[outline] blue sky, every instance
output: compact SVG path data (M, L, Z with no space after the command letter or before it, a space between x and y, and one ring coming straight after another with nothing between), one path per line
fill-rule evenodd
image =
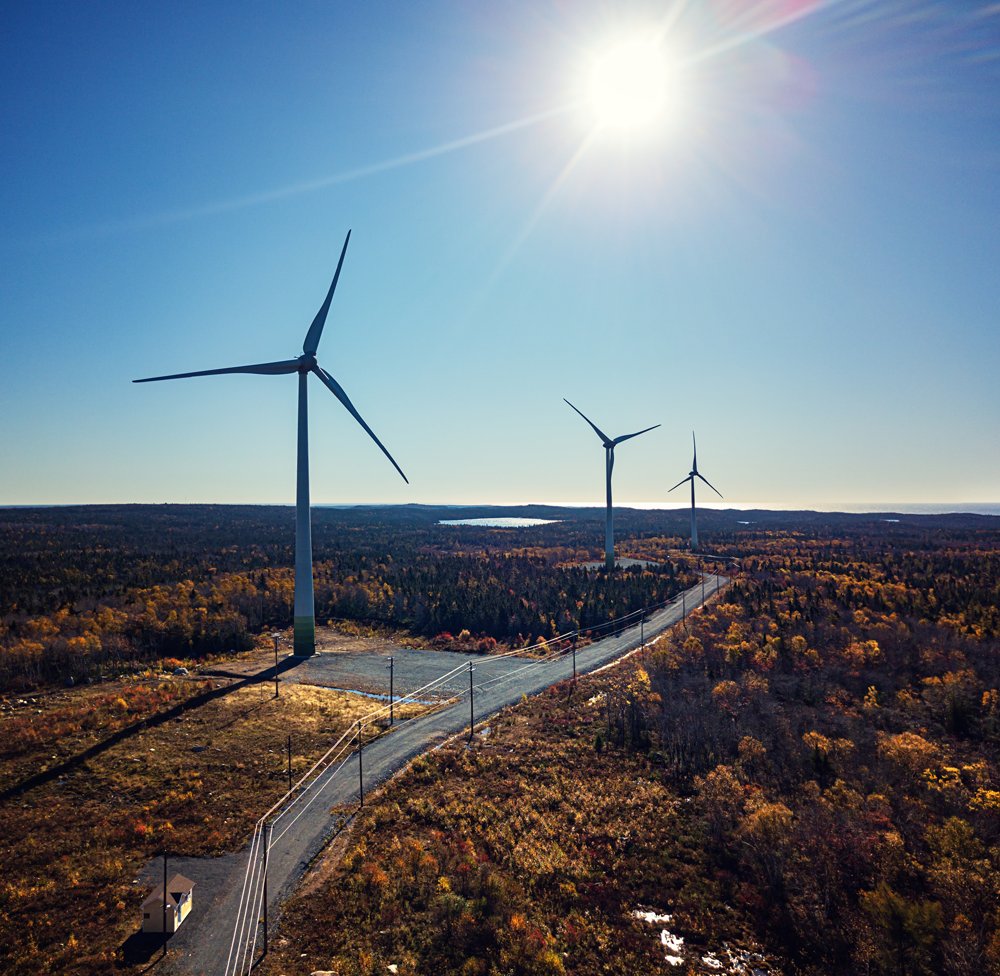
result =
M353 234L318 356L409 476L408 487L328 391L310 381L312 496L317 503L603 501L603 450L593 433L561 400L565 396L612 436L660 423L662 427L618 449L614 494L619 502L658 502L689 471L691 430L698 432L699 468L731 501L811 504L1000 502L1000 344L1000 4L908 2L634 3L178 3L167 6L44 1L7 6L0 61L0 336L0 504L187 501L292 503L294 496L295 377L224 376L133 386L134 377L293 358L326 292L347 229ZM586 97L589 66L619 40L654 36L670 70L668 107L640 131L597 128Z

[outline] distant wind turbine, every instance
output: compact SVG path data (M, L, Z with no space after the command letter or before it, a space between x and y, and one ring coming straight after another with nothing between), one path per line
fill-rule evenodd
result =
M609 438L572 404L564 398L565 402L589 424L601 439L606 451L606 496L607 502L606 525L606 566L609 571L613 570L615 562L614 547L612 493L612 474L614 463L614 450L617 445L627 440L656 428L659 424L635 433L621 436L613 440Z
M350 237L348 232L332 283L326 298L308 330L303 346L303 356L290 360L153 377L132 381L139 383L190 377L234 373L244 373L272 375L298 373L298 409L294 628L293 653L297 656L309 656L315 653L315 620L312 563L310 498L309 490L307 377L310 372L316 375L352 415L375 442L407 483L406 477L387 450L357 411L338 382L317 363L316 354L332 299L339 277Z
M695 510L695 478L699 478L722 498L723 496L697 471L697 463L696 444L694 432L692 432L692 436L694 448L694 456L691 471L687 477L669 490L672 491L689 480L691 483L691 550L695 551L698 546L696 517Z

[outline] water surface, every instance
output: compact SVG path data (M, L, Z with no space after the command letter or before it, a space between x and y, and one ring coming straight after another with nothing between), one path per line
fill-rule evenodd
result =
M511 528L527 527L552 523L561 520L552 520L516 517L488 517L484 518L458 519L452 520L440 520L438 524L451 526L460 525Z

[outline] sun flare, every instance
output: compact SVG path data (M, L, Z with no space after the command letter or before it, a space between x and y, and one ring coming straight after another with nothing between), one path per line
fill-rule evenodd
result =
M631 130L644 128L654 122L663 110L667 97L668 67L660 47L646 40L630 40L618 44L593 62L589 82L589 100L593 113L599 124L613 128Z

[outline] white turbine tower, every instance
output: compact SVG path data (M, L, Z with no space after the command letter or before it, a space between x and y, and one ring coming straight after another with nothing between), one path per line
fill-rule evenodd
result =
M694 432L692 432L694 451L692 469L688 476L672 488L671 491L688 481L691 481L691 550L695 551L698 546L695 506L695 478L699 478L722 498L723 496L697 470L696 444Z
M606 451L606 569L613 570L615 561L614 552L612 491L612 474L614 463L614 448L619 444L629 439L656 428L659 424L635 433L621 436L613 440L609 438L572 404L564 398L564 402L571 406L593 429L601 439Z
M316 355L330 305L339 277L350 237L349 231L327 296L311 325L303 342L303 356L290 360L153 377L132 381L137 383L231 373L246 373L271 375L298 373L298 409L294 629L293 653L297 656L309 656L315 653L315 622L312 559L308 451L307 375L314 373L353 416L375 442L407 483L407 479L392 457L357 411L338 382L318 365Z

